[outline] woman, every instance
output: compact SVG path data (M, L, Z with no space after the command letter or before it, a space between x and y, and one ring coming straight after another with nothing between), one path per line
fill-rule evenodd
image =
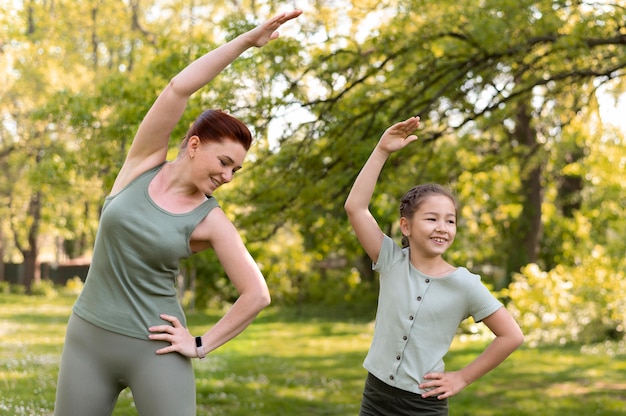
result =
M92 261L86 283L70 318L61 362L55 407L55 416L111 415L120 391L127 387L131 389L138 412L143 415L196 415L195 382L190 358L202 358L243 331L270 301L269 292L261 272L245 247L237 231L211 195L220 186L231 181L235 172L241 168L252 140L250 132L242 122L220 111L210 110L203 113L190 128L174 161L166 161L169 137L181 117L191 95L209 82L242 53L252 47L261 47L278 37L277 29L283 24L299 16L300 10L278 15L263 24L199 58L174 77L158 97L140 125L124 163L104 204ZM240 295L229 311L205 334L194 337L185 326L185 317L177 298L174 284L180 259L207 249L213 249L225 271Z
M411 133L419 126L419 118L412 117L387 129L359 174L345 203L346 212L358 239L380 274L380 292L373 341L364 363L368 373L360 409L360 416L448 415L447 398L458 393L469 384L496 367L523 342L522 332L510 314L480 281L480 277L463 268L450 265L442 256L453 242L456 234L457 205L455 199L447 189L437 184L418 185L407 192L400 204L400 226L403 236L403 247L396 245L380 228L369 210L369 206L380 172L391 153L402 149L418 137ZM495 334L495 338L480 356L459 371L445 372L443 359L449 348L460 322L469 316L483 322Z

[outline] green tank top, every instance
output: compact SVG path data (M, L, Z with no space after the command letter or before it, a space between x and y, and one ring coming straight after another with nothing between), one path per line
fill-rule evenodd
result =
M192 254L189 244L191 233L212 209L220 205L212 196L189 213L174 214L161 209L148 194L148 185L163 165L159 165L141 175L117 194L107 197L103 206L92 259L83 290L73 308L74 313L96 326L116 333L147 340L150 326L165 324L158 315L165 314L176 316L186 326L185 315L178 301L175 282L179 272L179 262Z

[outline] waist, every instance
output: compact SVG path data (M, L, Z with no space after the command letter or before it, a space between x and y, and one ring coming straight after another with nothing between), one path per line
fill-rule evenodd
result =
M388 384L382 381L370 373L368 373L366 380L366 384L371 386L377 390L382 391L386 393L391 394L397 397L417 398L421 398L421 394L412 392L395 387Z

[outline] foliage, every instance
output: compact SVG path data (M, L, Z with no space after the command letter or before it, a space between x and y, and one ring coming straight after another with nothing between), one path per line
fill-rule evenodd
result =
M626 330L626 300L623 295L626 291L626 263L623 259L610 259L601 247L597 246L591 256L578 266L567 267L561 265L547 272L541 270L535 265L526 266L504 293L511 298L510 308L526 334L530 345L535 346L541 343L550 343L563 344L571 342L586 344L600 342L606 339L618 340L624 338Z
M52 281L48 280L41 280L34 283L32 287L31 294L35 296L40 296L46 298L52 298L57 296L57 292Z
M101 205L124 158L138 124L157 93L184 64L284 7L302 7L306 14L281 31L281 38L264 48L249 50L209 86L194 96L171 142L171 157L188 124L204 107L224 108L250 125L256 138L247 163L235 181L216 195L260 264L276 303L302 305L306 302L353 303L363 309L376 294L376 279L346 220L342 204L355 177L382 132L389 124L417 113L422 119L418 142L388 161L371 207L385 232L397 238L398 198L416 182L436 181L451 186L461 203L459 235L447 259L471 268L497 289L507 288L511 279L534 279L542 273L559 281L564 271L576 274L582 264L597 264L596 252L608 258L623 257L625 225L623 172L626 158L623 132L609 130L601 123L596 93L601 87L618 97L624 93L626 60L623 5L614 2L504 1L359 0L285 4L267 1L215 2L201 5L177 0L136 2L62 0L53 2L12 2L0 16L0 42L3 89L0 98L0 200L0 256L5 260L35 259L39 242L54 242L41 248L56 260L90 253ZM212 253L204 253L182 263L187 279L194 269L196 300L201 305L232 301L236 295ZM520 313L535 314L542 304L519 304ZM609 291L599 293L601 307L614 308ZM588 336L570 329L559 334L573 340ZM607 273L621 273L620 264L598 266Z

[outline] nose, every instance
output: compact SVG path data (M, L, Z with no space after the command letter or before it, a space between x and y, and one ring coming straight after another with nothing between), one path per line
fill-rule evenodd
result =
M223 174L221 176L224 184L225 183L229 183L233 178L233 174L232 170L228 169L221 173Z

